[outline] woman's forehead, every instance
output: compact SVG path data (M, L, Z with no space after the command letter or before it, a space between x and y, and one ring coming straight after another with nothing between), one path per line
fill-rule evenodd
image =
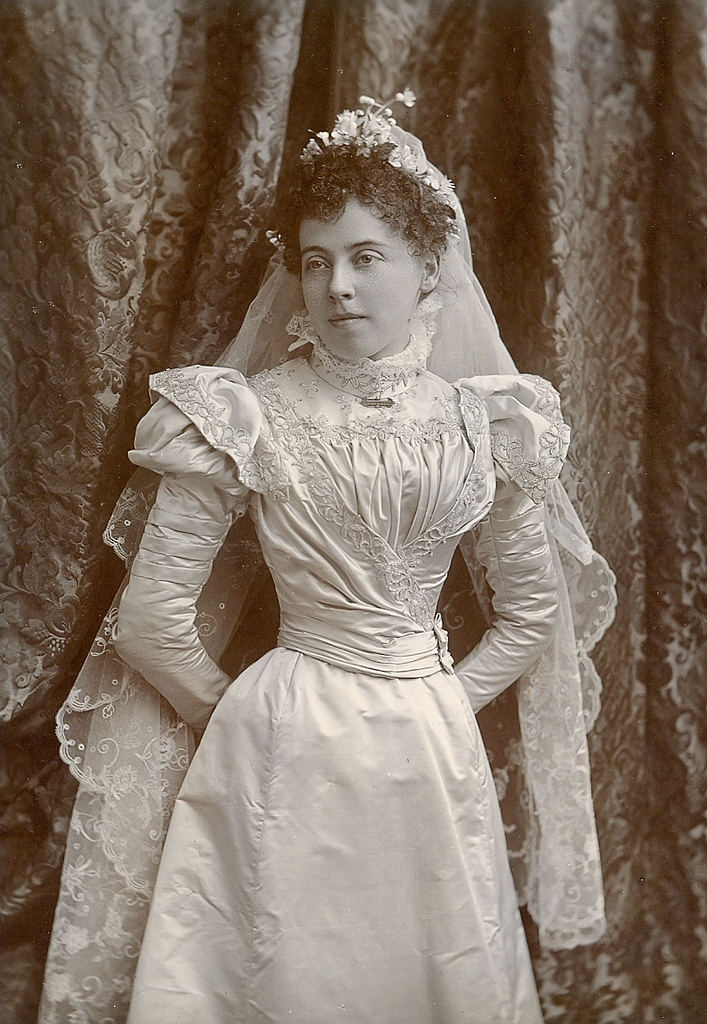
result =
M389 247L408 246L402 236L382 216L376 208L363 204L355 198L350 198L340 216L332 220L321 220L313 218L303 218L300 227L300 248L302 253L311 248L331 250L346 250L367 243L373 243Z

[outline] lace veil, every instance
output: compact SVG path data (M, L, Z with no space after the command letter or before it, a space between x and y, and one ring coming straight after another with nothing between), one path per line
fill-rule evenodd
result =
M196 743L191 730L145 681L116 655L110 639L122 587L107 615L74 686L56 719L61 755L80 784L70 827L40 1012L40 1024L65 1021L70 1006L77 1021L110 1023L123 1021L153 884L172 807ZM551 948L567 948L596 939L605 928L601 875L591 793L586 737L599 712L601 684L589 654L612 620L615 604L614 575L594 549L561 484L555 484L545 511L561 585L561 623L554 642L529 675L482 713L482 723L502 807L511 862L521 903L526 903L539 928L541 942ZM452 198L459 236L443 256L439 284L420 306L421 317L434 323L435 338L428 367L446 379L517 372L474 271L466 223L458 199ZM217 361L249 375L289 358L289 321L303 306L300 284L276 252L238 335ZM218 661L250 600L251 588L263 566L256 541L239 519L228 536L200 599L197 626L209 653ZM157 477L140 469L126 486L104 536L129 567L157 487ZM462 541L462 550L481 609L488 615L490 603L484 579L479 577L472 534ZM399 129L401 141L425 159L420 141Z

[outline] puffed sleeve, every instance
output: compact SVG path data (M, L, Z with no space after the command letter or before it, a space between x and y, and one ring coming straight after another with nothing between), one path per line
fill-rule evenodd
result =
M563 464L569 442L569 429L562 419L558 394L546 380L530 375L507 376L493 375L459 381L457 387L471 389L484 403L489 416L492 452L497 474L496 496L489 515L476 527L467 543L473 545L476 559L483 565L492 593L493 621L480 642L455 670L477 712L531 667L554 636L558 611L557 581L545 524L544 501Z
M189 724L201 729L231 680L205 651L195 625L197 599L210 575L213 562L235 516L243 514L251 493L247 481L254 473L253 454L261 427L262 414L255 396L240 373L226 368L194 367L182 370L169 370L150 379L155 403L138 425L131 461L163 475L121 602L113 637L118 654L156 688Z

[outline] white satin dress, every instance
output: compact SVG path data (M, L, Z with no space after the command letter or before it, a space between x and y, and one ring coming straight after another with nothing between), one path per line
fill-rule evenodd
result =
M209 722L176 804L163 854L133 990L129 1024L535 1024L541 1015L506 853L499 807L474 712L534 661L553 629L553 576L538 499L522 489L549 482L553 440L561 434L557 397L539 377L476 378L451 386L429 373L414 346L392 359L343 365L324 350L246 380L234 370L210 367L165 371L152 379L157 402L139 426L133 461L165 474L122 602L115 639L117 649L198 728ZM277 590L282 616L278 645L232 682L204 651L194 625L194 603L234 514L250 513ZM475 527L495 598L497 622L454 674L435 605L461 534Z

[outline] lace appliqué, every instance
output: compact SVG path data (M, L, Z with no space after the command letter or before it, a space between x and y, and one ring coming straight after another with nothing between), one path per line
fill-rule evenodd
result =
M407 415L377 413L367 418L342 425L331 424L325 416L299 418L285 400L270 372L266 370L250 381L283 443L293 455L311 496L316 502L323 517L334 522L358 551L367 554L390 592L404 604L413 620L429 629L432 624L430 603L412 572L437 546L454 538L477 523L488 512L493 500L495 479L485 408L482 401L469 389L458 389L458 402L443 400L444 415L426 420L413 420ZM332 481L317 468L315 443L349 443L362 440L383 441L393 437L408 443L435 441L464 434L474 456L474 463L452 506L442 519L397 551L368 527L358 515L345 504Z
M397 395L408 389L424 369L431 349L431 342L427 331L421 321L416 321L412 326L409 343L402 352L379 359L344 360L327 349L323 342L319 340L309 361L313 371L337 389L364 398L377 398Z
M100 1020L115 1024L125 1019L141 935L145 926L166 827L194 747L193 734L166 702L116 655L112 642L112 628L118 612L116 603L106 615L75 686L56 720L61 755L79 784L67 838L61 886L49 951L39 1019L49 1024ZM99 978L110 978L110 984L98 984Z
M148 515L157 491L159 481L155 479L154 487L149 491L133 489L129 486L125 487L118 500L103 534L103 539L107 546L111 547L126 566L129 566L137 550Z
M530 913L539 924L541 942L556 949L595 942L606 928L599 848L593 814L589 758L585 735L586 719L583 703L581 679L582 671L572 633L572 612L567 590L560 588L559 597L561 623L553 642L518 685L518 709L524 744L524 772L528 778L527 793L531 828L527 902ZM572 743L549 742L552 738L571 734ZM552 894L562 892L563 899L551 898ZM544 832L539 829L539 819L545 821ZM552 807L551 818L543 810ZM557 565L558 554L554 550L553 557Z
M383 414L367 420L358 420L341 425L330 423L324 415L317 417L302 417L300 422L310 438L326 444L347 443L364 440L384 441L392 437L398 438L405 443L414 444L441 440L445 436L459 435L462 429L458 421L450 417L446 418L436 417L424 421L412 420L408 417L392 414Z
M527 458L527 446L521 438L504 430L498 422L491 422L491 440L493 455L515 483L519 485L536 504L542 504L546 497L551 483L558 477L568 450L571 429L562 418L559 395L549 382L538 376L525 375L533 384L538 398L536 412L549 422L538 438L535 458Z
M532 383L536 397L536 411L550 422L562 421L560 395L551 383L546 379L538 375L530 374L522 374L522 378Z
M265 426L254 444L251 434L246 429L237 427L228 421L225 410L199 381L177 369L169 369L154 375L153 389L171 401L193 421L208 442L215 448L228 454L236 464L241 482L250 489L266 494L276 500L286 500L288 496L287 480L281 462L279 451Z
M592 550L592 556L587 564L580 563L572 556L572 549L564 548L558 538L559 553L570 597L575 635L576 649L582 691L585 726L587 733L593 728L600 710L602 686L600 677L591 657L591 652L613 621L617 607L616 577L606 561L598 552Z
M250 457L252 450L252 443L247 430L236 428L226 420L223 408L196 379L183 373L178 369L167 369L155 375L153 383L154 390L168 398L198 424L206 439L217 449L226 452L239 463L247 461Z

